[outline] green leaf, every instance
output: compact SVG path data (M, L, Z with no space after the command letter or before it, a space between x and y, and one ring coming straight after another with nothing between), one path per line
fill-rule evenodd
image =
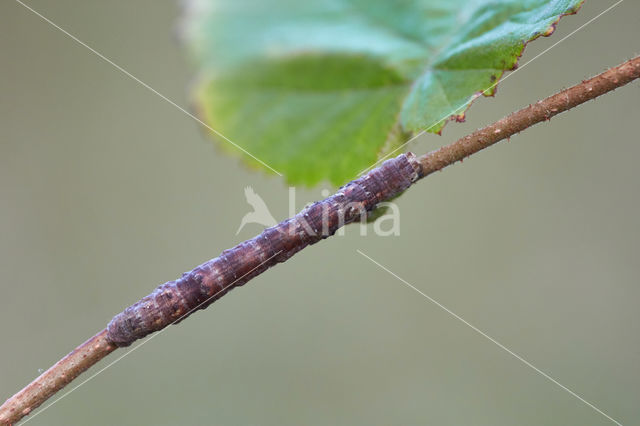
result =
M463 120L465 111L476 97L494 95L496 84L506 70L514 69L526 43L540 36L551 35L560 17L576 12L583 0L308 0L189 0L182 30L194 52L201 72L196 87L196 104L204 121L268 165L283 173L290 183L316 184L324 179L339 185L374 163L379 156L402 145L412 134L422 131L439 133L449 119ZM246 155L242 155L248 163L258 167L263 165ZM222 141L223 146L236 151L232 144Z

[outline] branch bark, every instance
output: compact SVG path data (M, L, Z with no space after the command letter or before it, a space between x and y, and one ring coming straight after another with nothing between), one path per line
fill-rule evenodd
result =
M640 55L592 78L511 114L448 145L417 158L404 154L345 186L335 195L317 204L317 209L303 212L268 232L261 234L258 238L276 237L284 239L280 243L287 251L270 248L275 253L269 258L254 259L265 254L249 248L256 246L258 237L242 244L186 274L182 278L159 287L156 291L128 309L135 313L149 309L182 282L183 290L204 292L207 296L203 301L195 296L191 301L190 294L182 295L175 302L163 302L166 306L158 308L157 317L151 317L150 328L140 331L140 324L132 324L137 317L123 313L116 315L110 324L110 329L116 319L124 317L114 329L131 331L127 338L119 341L115 332L110 335L106 328L78 347L5 402L0 408L0 424L9 425L17 422L89 368L120 346L126 346L136 338L183 319L195 310L203 308L235 286L241 285L273 264L286 261L288 257L306 246L329 236L340 226L349 221L338 222L336 227L314 237L297 243L297 247L290 247L295 241L273 233L284 224L290 226L300 216L319 210L321 206L334 206L337 212L341 208L352 209L351 204L356 203L369 210L378 202L393 195L401 186L380 188L381 183L387 185L386 178L405 179L411 174L411 180L416 180L444 168L502 140L506 139L525 129L640 78ZM213 282L226 273L234 275L219 291L211 294ZM242 255L246 264L239 265L228 256L234 251ZM226 266L232 265L221 272L219 264L226 259ZM414 175L406 167L406 163L417 170ZM157 321L164 321L162 327L152 326ZM405 162L398 166L400 159ZM253 269L246 265L256 265ZM166 314L168 318L160 318Z
M556 115L627 84L640 77L640 55L594 77L537 102L509 115L494 123L476 131L451 144L429 153L419 158L425 176L442 169L504 139L508 138L538 123L549 120Z

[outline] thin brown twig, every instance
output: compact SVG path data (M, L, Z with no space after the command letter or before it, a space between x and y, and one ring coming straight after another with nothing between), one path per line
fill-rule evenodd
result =
M423 169L424 176L444 168L502 140L509 138L525 129L543 121L547 121L556 115L627 84L640 77L640 55L594 77L537 102L511 114L450 144L422 156L418 159Z
M450 144L416 159L421 169L421 178L457 162L487 147L512 136L527 128L622 86L640 77L640 55L592 78L511 114L506 117ZM74 350L38 377L26 387L6 401L0 408L0 424L9 425L20 420L69 383L118 347L109 337L107 329L100 332Z
M106 337L106 328L79 346L51 367L19 392L5 402L0 408L0 424L9 425L19 420L30 413L45 401L68 384L85 371L117 348Z

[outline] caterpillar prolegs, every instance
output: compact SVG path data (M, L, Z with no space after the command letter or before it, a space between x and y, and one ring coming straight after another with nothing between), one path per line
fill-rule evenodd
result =
M212 259L185 273L179 279L162 284L151 293L115 316L107 325L107 338L118 346L128 346L136 340L181 320L197 310L205 308L235 287L242 285L274 265L283 262L302 249L334 234L341 226L360 219L362 214L373 210L378 203L393 198L405 190L422 175L420 165L412 153L406 153L386 161L379 167L341 187L336 194L309 206L293 217L265 230L259 235L223 252L219 257Z

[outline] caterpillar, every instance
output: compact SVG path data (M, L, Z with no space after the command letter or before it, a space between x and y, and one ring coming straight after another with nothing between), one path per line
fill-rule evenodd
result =
M341 187L336 194L308 206L295 216L265 230L259 235L223 252L220 256L210 260L183 274L180 278L160 285L151 293L115 316L107 325L107 339L118 346L128 346L138 339L184 319L197 310L204 309L232 289L241 285L278 263L282 263L302 249L334 234L341 226L360 219L375 208L378 203L393 198L401 193L422 176L421 168L414 154L406 153L386 161L379 167Z

